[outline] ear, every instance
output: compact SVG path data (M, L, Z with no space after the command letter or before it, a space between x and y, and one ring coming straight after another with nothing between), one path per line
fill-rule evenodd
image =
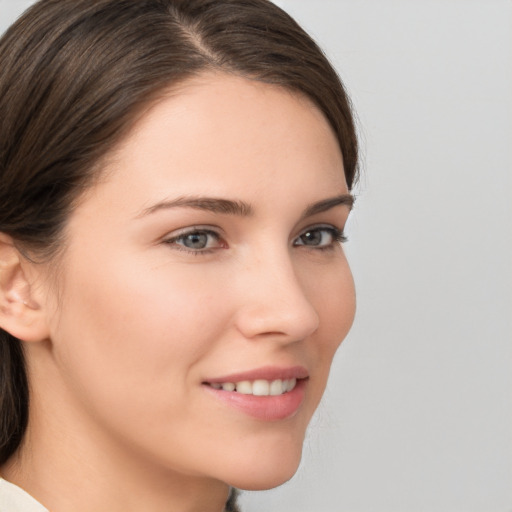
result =
M23 341L30 342L41 341L49 337L49 331L44 310L35 295L35 287L31 281L34 276L30 271L33 265L22 256L16 248L11 237L0 232L0 327L15 337Z

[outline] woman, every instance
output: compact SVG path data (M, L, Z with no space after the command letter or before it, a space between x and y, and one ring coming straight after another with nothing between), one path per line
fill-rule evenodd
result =
M280 9L266 0L41 0L10 29L0 43L0 355L1 364L0 397L0 505L9 504L9 510L59 511L208 511L236 510L231 488L268 489L287 481L298 468L305 429L323 393L333 355L352 324L355 306L353 281L340 244L353 200L350 192L356 176L357 146L349 104L338 77L314 42Z

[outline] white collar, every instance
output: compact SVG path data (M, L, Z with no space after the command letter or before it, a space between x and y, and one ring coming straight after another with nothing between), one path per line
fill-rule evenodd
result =
M26 492L19 487L5 480L0 477L0 512L50 512L45 508Z

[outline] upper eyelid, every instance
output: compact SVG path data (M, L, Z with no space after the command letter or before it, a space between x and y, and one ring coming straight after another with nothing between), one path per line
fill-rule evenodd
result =
M300 236L304 233L311 230L320 229L334 230L340 232L344 232L344 226L340 227L334 224L330 223L319 223L315 224L312 224L301 229L297 235L294 237Z
M163 238L177 238L191 233L198 232L204 232L215 235L220 236L224 236L224 230L216 226L199 225L192 226L175 230L165 235ZM293 238L299 236L305 232L309 230L318 229L332 229L343 232L344 228L339 227L334 224L328 223L315 223L307 226L301 229Z
M162 240L170 240L182 237L192 233L199 232L204 232L215 236L220 237L224 236L224 231L218 227L211 226L205 225L195 225L188 227L179 229L171 231L162 237Z

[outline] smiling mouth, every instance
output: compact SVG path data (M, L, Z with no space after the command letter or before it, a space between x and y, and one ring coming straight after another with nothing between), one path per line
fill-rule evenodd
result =
M277 396L282 395L291 391L297 386L297 378L292 378L290 379L278 379L270 381L269 380L259 379L251 381L249 380L245 380L237 382L227 382L203 383L206 385L215 389L230 392L234 392L247 395L260 396Z

